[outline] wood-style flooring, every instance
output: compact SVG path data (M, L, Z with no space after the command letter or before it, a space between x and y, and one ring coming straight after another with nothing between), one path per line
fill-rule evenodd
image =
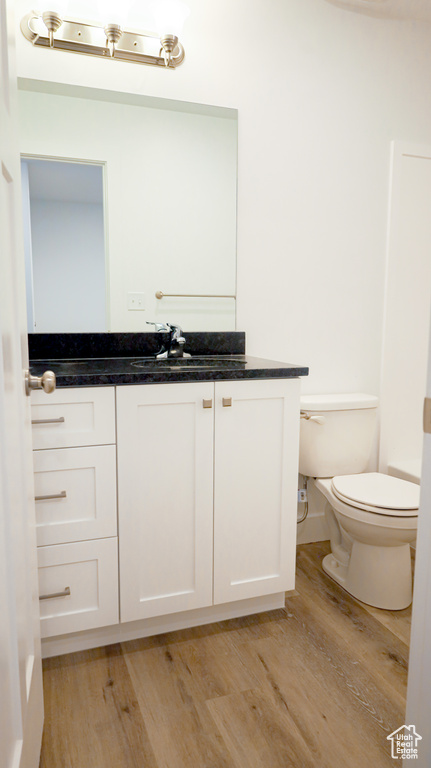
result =
M353 768L394 766L386 736L404 723L410 617L410 609L394 613L366 607L348 595L321 570L321 559L330 550L327 543L301 545L298 549L296 592L286 597L286 609L50 659L44 662L45 720L41 768L290 768Z

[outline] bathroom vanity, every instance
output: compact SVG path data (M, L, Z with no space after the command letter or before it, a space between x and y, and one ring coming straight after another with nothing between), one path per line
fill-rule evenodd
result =
M101 334L98 340L93 335L35 336L31 339L32 374L39 375L49 368L57 374L57 390L49 396L40 390L32 393L35 482L43 651L47 656L284 606L284 591L294 588L299 417L299 377L307 374L309 369L245 356L245 334L187 334L191 359L158 361L151 357L158 342L156 334ZM99 354L105 343L104 357L89 357L90 347Z

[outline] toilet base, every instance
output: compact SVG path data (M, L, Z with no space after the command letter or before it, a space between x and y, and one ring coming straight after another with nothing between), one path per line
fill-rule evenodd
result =
M412 584L410 544L404 544L400 546L384 547L379 547L354 541L350 557L347 565L340 563L332 553L324 558L322 564L323 570L337 583L350 594L357 599L371 606L387 610L402 610L408 607L412 601Z
M325 572L328 575L341 586L346 590L346 578L348 570L348 567L342 564L336 559L332 553L330 553L324 557L322 563L322 567Z

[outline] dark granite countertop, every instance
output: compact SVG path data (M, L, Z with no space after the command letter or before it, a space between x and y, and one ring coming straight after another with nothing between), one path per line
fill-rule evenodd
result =
M32 375L40 376L47 370L52 370L56 375L57 387L74 387L134 384L255 379L291 378L308 375L308 368L242 355L228 355L223 358L211 356L191 358L186 361L179 359L156 360L152 358L98 358L82 360L58 360L32 361L30 371Z
M185 350L191 354L190 358L172 358L157 360L154 355L160 347L160 335L151 333L137 334L35 334L29 335L30 371L32 375L41 376L47 369L56 373L57 387L80 387L134 384L255 379L283 379L309 375L307 367L248 356L245 352L245 334L241 332L224 333L188 333Z

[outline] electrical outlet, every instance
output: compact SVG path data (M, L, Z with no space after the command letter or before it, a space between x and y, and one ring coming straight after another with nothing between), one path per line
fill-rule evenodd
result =
M307 502L307 491L304 487L304 489L298 489L298 503L303 503Z
M129 311L140 311L145 310L145 293L135 293L129 292L127 295L127 306Z

